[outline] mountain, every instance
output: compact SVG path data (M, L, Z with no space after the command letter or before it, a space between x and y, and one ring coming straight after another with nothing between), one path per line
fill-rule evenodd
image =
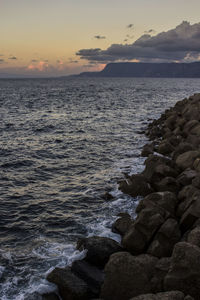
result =
M85 72L80 74L79 76L84 77L146 77L169 78L200 78L200 62L188 63L135 63L127 62L125 63L111 63L107 64L103 70L99 72Z

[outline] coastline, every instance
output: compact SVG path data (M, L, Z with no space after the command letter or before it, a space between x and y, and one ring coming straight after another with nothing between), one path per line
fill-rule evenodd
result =
M133 299L137 300L182 299L200 299L200 268L197 262L200 258L200 229L199 225L200 213L199 199L200 195L200 153L199 149L200 139L200 94L196 94L187 99L177 102L175 106L164 112L160 118L149 124L146 134L152 142L145 145L141 155L147 157L145 164L145 169L141 174L127 175L125 180L119 182L119 189L133 197L140 196L144 197L136 208L137 218L133 221L128 214L120 214L119 218L113 225L112 230L120 234L122 238L121 245L109 238L93 237L81 239L77 244L77 250L87 250L86 257L82 260L74 262L71 267L63 269L55 268L46 278L51 282L57 284L60 295L65 300L72 299L92 299L100 297L105 300ZM59 299L56 295L45 295L43 299Z

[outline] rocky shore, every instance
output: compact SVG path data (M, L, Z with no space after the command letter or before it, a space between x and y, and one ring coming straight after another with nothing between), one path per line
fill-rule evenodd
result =
M136 210L137 216L134 221L127 213L121 213L112 227L112 231L121 235L121 245L111 239L96 236L82 239L77 242L77 250L87 249L86 257L82 260L75 261L70 268L56 268L47 276L47 280L57 285L62 300L84 300L88 299L117 300L200 300L200 94L195 94L187 99L177 102L175 106L165 111L158 120L154 120L148 127L146 133L151 142L144 146L141 155L147 157L144 170L141 174L127 175L125 179L119 182L119 190L134 197L143 196ZM43 299L55 300L59 299L56 294L43 295Z

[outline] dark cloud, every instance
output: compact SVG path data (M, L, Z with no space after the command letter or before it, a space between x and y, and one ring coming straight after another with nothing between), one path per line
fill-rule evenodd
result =
M133 29L134 25L135 24L128 24L126 27L129 29Z
M77 52L76 55L80 56L81 59L85 59L91 62L103 62L124 61L136 59L143 61L186 61L191 60L189 61L200 59L200 23L192 25L188 22L184 21L175 28L170 30L166 32L162 32L152 37L149 33L144 34L137 40L131 44L114 44L105 50L101 50L100 48L90 49L82 49Z
M0 63L3 63L4 61L4 59L0 59Z
M13 60L17 60L17 57L13 56L12 56L7 59Z
M145 31L145 34L152 34L156 32L154 29L152 29Z
M35 63L39 61L37 59L33 59L32 58L31 62Z
M94 38L99 40L103 39L107 39L106 38L105 36L97 35L95 36L94 37Z

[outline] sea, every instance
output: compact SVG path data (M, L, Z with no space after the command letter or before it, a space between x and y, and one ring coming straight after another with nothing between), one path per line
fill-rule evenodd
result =
M30 299L30 295L36 293L42 294L54 290L55 286L46 281L46 276L55 266L64 267L70 265L74 260L84 258L85 252L76 251L76 242L79 238L96 235L108 237L120 241L120 236L111 232L111 226L120 212L128 212L134 219L136 206L140 198L132 198L118 191L118 181L124 178L125 173L131 174L141 172L144 167L144 159L140 155L142 147L148 140L144 133L149 123L178 101L200 91L200 79L116 78L89 78L68 77L52 79L8 79L0 80L0 300L19 300ZM112 194L113 200L104 200L105 191Z

